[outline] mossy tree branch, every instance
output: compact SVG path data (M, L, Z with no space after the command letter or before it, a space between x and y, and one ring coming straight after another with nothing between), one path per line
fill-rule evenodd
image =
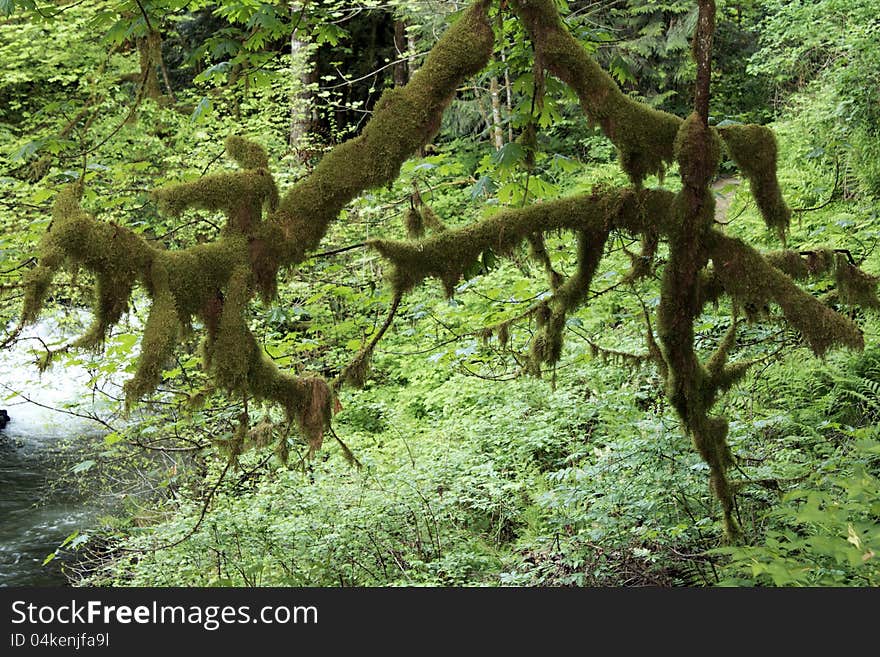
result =
M369 244L392 263L393 304L387 320L346 374L347 380L362 381L371 351L390 326L403 295L428 278L439 278L448 296L468 269L487 249L504 256L526 241L549 275L553 295L521 315L535 319L539 329L531 344L531 372L559 362L566 316L585 302L610 236L642 237L642 249L624 283L654 271L659 240L668 244L654 337L650 315L643 304L649 353L666 381L666 393L710 471L710 485L721 502L726 533L734 540L740 532L733 514L733 492L725 473L732 462L725 418L710 414L718 398L746 373L751 361L728 362L737 336L737 317L711 357L701 361L695 347L695 321L707 304L727 295L750 318L772 301L818 356L835 346L862 348L863 338L855 324L797 287L794 280L832 273L843 301L879 308L875 280L832 251L758 253L744 242L714 230L714 199L709 188L724 147L745 174L767 225L784 237L790 218L776 175L776 142L770 130L759 126L730 126L717 131L708 125L715 2L702 0L694 43L697 77L694 111L686 120L648 107L626 96L568 31L552 0L511 0L532 41L538 64L575 90L585 113L615 145L632 186L502 211L470 226L449 229L414 191L406 223L410 241L376 240ZM320 377L294 377L282 372L264 355L248 325L248 307L254 296L274 297L279 269L301 263L317 248L332 222L349 202L365 190L394 181L403 163L437 132L444 109L464 80L485 67L493 52L493 31L488 19L489 0L480 0L467 9L434 47L419 72L404 86L384 93L363 133L330 151L312 173L281 197L270 172L268 158L262 147L234 136L227 141L227 153L241 169L158 190L154 195L162 211L175 216L191 208L223 213L227 218L218 241L172 252L159 248L124 227L96 220L80 207L81 185L72 186L59 193L37 266L28 273L23 322L36 321L55 275L63 265L86 268L96 276L95 323L74 346L97 348L126 311L133 289L140 284L152 298L136 374L125 386L129 403L153 390L176 343L196 319L205 326L204 365L216 386L243 398L268 401L284 408L289 426L296 423L313 451L320 447L336 404L332 388ZM577 270L566 279L553 269L543 238L550 231L569 231L577 241ZM649 174L661 176L669 164L678 163L683 185L680 192L643 188ZM249 441L246 417L222 447L233 460ZM508 341L510 321L496 327L499 341ZM287 434L283 431L277 453L287 454Z

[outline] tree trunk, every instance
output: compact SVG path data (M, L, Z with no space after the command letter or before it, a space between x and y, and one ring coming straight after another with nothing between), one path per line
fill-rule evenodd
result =
M501 49L501 60L504 65L504 82L506 101L507 116L511 117L513 109L512 94L512 87L510 77L510 72L505 51L504 49ZM514 142L513 127L510 121L508 121L508 142Z
M291 74L295 77L294 85L294 91L291 97L290 114L289 146L294 147L302 144L305 137L310 131L312 127L311 112L311 94L310 89L312 64L309 43L301 39L298 27L305 6L300 2L295 1L290 3L294 28L291 32L290 47Z
M501 104L498 78L493 75L490 79L490 89L492 113L492 123L495 147L499 151L504 145L504 133L501 114Z
M408 50L406 30L406 23L402 20L395 20L394 26L395 30L394 35L394 42L395 50L398 60L394 67L393 71L394 87L400 87L406 84L409 80L409 67L407 58L405 56Z
M150 31L146 36L137 39L141 73L141 79L144 86L144 96L156 100L162 95L157 71L161 62L161 38L158 32Z

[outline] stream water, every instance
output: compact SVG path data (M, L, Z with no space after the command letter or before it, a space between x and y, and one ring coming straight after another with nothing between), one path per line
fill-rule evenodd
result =
M0 352L0 407L7 410L11 420L0 432L0 586L57 586L66 584L59 559L43 566L44 559L73 531L86 529L100 509L73 486L59 486L55 483L61 467L71 467L60 457L65 444L101 435L99 424L45 407L64 408L82 398L89 375L81 367L55 367L40 377L29 353L35 344L34 336L50 341L62 331L52 322L41 322L12 348ZM12 391L28 397L32 402L26 401Z

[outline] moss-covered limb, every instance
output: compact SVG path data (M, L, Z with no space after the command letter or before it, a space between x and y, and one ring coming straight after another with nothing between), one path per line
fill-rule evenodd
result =
M154 191L153 196L158 202L161 211L175 217L180 215L187 208L221 211L231 219L238 216L245 211L259 219L264 204L272 204L277 197L275 184L270 174L264 168L250 171L212 174L191 182L173 185Z
M711 409L715 402L719 393L725 392L742 379L751 367L761 359L740 361L732 364L728 364L729 355L735 346L738 324L736 311L735 309L731 325L713 354L704 365L707 373L706 388L706 403L707 409Z
M631 263L630 271L626 274L625 279L628 283L634 283L652 274L655 266L655 259L659 242L659 232L650 230L646 230L642 235L639 253L634 253L625 248L625 252L630 259Z
M623 167L634 183L639 184L650 174L662 175L667 164L672 162L674 154L673 143L681 121L678 117L648 107L624 95L610 76L603 71L569 32L559 15L554 0L518 0L513 3L535 46L536 54L548 70L571 87L578 95L586 115L601 127L604 133L619 150Z
M717 130L735 163L750 181L751 191L768 228L776 232L783 238L790 225L791 212L783 198L777 176L777 144L774 133L763 125L727 125Z
M172 252L156 248L134 232L114 224L99 221L80 208L81 187L73 185L60 192L53 207L53 220L39 247L39 265L26 276L26 295L22 315L24 323L36 321L54 275L66 262L93 272L97 282L94 323L72 347L97 347L103 340L108 330L119 321L126 309L134 286L142 283L154 301L146 324L136 376L126 386L129 403L152 390L159 382L162 368L174 345L180 327L188 325L193 316L202 315L205 307L226 286L232 272L244 270L249 273L250 261L249 239L243 235L226 235L216 242Z
M141 397L153 391L161 381L161 375L165 364L171 355L177 339L180 322L169 280L169 274L162 262L153 262L151 276L153 301L143 333L137 369L133 378L125 383L126 404L130 405Z
M674 141L675 157L679 165L682 182L685 188L685 195L688 199L688 218L701 219L700 223L685 228L685 230L706 231L714 218L714 197L708 190L710 182L716 174L721 157L721 143L716 131L711 129L697 112L692 112L681 126ZM705 216L706 197L712 200L711 206L713 211L711 217Z
M709 184L720 162L720 141L708 125L709 73L711 66L710 48L714 29L714 1L700 0L700 14L694 45L698 84L694 111L682 124L674 140L675 157L679 164L683 185L672 207L673 224L669 231L669 256L663 276L658 317L658 332L667 370L667 395L699 453L709 467L711 488L722 505L725 534L732 540L738 539L740 531L734 515L734 501L726 474L732 460L727 441L728 425L726 419L709 415L718 388L712 383L712 372L698 360L694 345L694 322L702 310L705 297L703 273L709 259L710 232L714 217L714 199L709 190ZM723 371L728 349L735 339L735 325L708 364L716 373Z
M317 246L330 224L350 201L364 190L388 183L395 179L403 162L432 137L439 128L442 113L463 81L483 69L489 61L494 43L493 32L487 16L488 1L482 0L469 7L436 44L419 70L405 86L386 92L375 107L373 116L360 135L338 146L325 156L313 172L285 195L273 220L283 231L286 241L284 248L277 256L282 265L296 264Z
M402 294L398 292L394 294L388 314L383 324L373 336L370 341L343 370L333 382L332 388L337 391L345 382L356 388L362 388L366 380L374 350L377 345L391 326L393 322L402 300Z
M733 457L727 442L729 426L727 420L721 417L704 414L690 430L695 447L710 468L710 488L722 505L722 516L726 537L733 542L741 539L741 530L735 516L734 497L727 475L727 469L733 464Z
M250 285L251 273L247 266L240 266L234 269L227 285L222 305L222 310L215 337L209 342L211 370L216 383L225 390L238 392L243 394L247 393L247 376L253 354L249 349L241 349L241 345L249 345L249 337L250 333L247 321L247 305L253 295Z
M741 240L712 231L707 242L710 256L714 264L714 272L726 292L744 307L762 308L770 302L775 302L780 306L785 317L802 335L815 354L821 356L834 346L844 346L860 350L864 345L862 333L852 321L822 304L819 300L799 288L790 277L775 267L763 256Z
M667 389L670 400L687 428L691 430L702 424L707 408L705 402L703 385L707 376L694 351L694 322L702 309L701 274L708 260L704 239L714 218L714 200L708 189L708 184L720 158L720 150L710 130L698 113L694 111L682 125L675 140L676 158L679 162L683 181L682 190L676 197L673 207L674 224L670 232L670 254L663 276L660 305L658 309L658 333L668 368Z
M488 248L499 254L509 253L524 240L535 234L561 229L582 230L593 233L616 228L635 232L667 225L673 194L662 190L600 190L593 193L516 209L502 211L487 219L466 227L448 230L418 242L376 240L369 243L395 266L392 281L395 289L406 292L431 276L443 281L447 293L451 293L463 273Z
M251 393L256 399L276 403L284 409L289 422L295 422L308 443L311 454L322 446L324 434L328 428L337 403L335 395L326 381L319 377L294 377L281 372L274 363L262 353L252 335L250 335L250 365L248 373L248 387ZM280 438L285 443L280 445L279 455L286 455L286 434Z
M877 295L877 289L878 277L868 274L850 263L844 254L835 252L835 281L841 301L848 304L860 306L864 308L880 308L880 300Z
M230 136L225 143L227 153L243 170L238 172L213 174L191 182L168 186L155 191L153 195L159 205L160 210L173 216L178 216L187 208L224 212L229 220L228 228L235 232L250 234L258 225L264 208L271 212L277 209L279 201L278 189L268 169L268 154L261 145L238 136Z
M81 342L82 346L91 346L101 341L109 327L118 321L125 309L133 287L137 281L146 279L157 250L133 232L115 224L100 222L80 208L81 186L71 185L60 192L53 207L53 220L38 247L39 265L25 276L26 291L22 317L24 324L36 321L52 281L58 270L67 263L84 268L94 273L98 280L98 291L95 307L95 322Z
M424 237L425 231L422 215L415 206L410 206L404 214L404 225L408 239L417 240Z
M171 288L182 322L187 322L189 318L200 314L206 303L215 298L218 291L225 289L232 273L242 266L250 267L250 242L246 236L228 235L217 241L175 251L160 251L157 255L169 272Z
M526 237L529 247L529 256L543 266L545 272L547 276L551 290L557 290L564 280L562 275L554 269L552 261L547 250L543 234L539 233L535 233Z
M738 321L736 311L734 308L731 324L719 344L714 353L706 363L706 370L711 377L722 370L726 364L730 352L735 345L738 328Z
M257 143L239 136L234 135L227 138L225 145L226 153L244 170L262 169L268 170L269 166L268 154L264 147Z
M765 256L769 263L795 280L801 280L830 273L834 278L840 300L844 303L860 306L864 308L880 308L880 299L877 292L878 277L868 274L853 264L845 251L829 249L816 249L804 251L781 250L769 253Z
M534 358L541 359L533 364L534 368L539 368L541 363L551 366L555 365L561 358L565 325L568 314L582 304L589 294L591 282L601 260L610 231L607 227L578 230L578 262L576 272L561 285L547 302L547 307L550 313L549 317L543 324L543 339L534 341L533 345L540 345L540 350L533 353Z
M446 226L434 210L424 202L416 184L414 183L414 190L410 198L410 206L404 216L404 225L408 238L413 240L420 239L425 235L426 229L436 233L446 231Z
M593 358L599 358L604 362L615 362L627 365L635 365L653 360L651 354L638 354L612 349L598 345L595 341L588 339L587 341L591 354Z

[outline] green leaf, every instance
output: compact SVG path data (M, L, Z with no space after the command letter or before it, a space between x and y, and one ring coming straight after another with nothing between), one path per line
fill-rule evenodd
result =
M497 185L490 176L484 175L473 185L470 191L470 196L471 200L476 200L481 197L490 197L497 189Z
M491 158L492 162L502 170L511 169L524 160L526 153L525 149L519 144L515 142L509 142L493 154Z
M111 432L113 433L108 434L104 437L104 441L105 445L109 447L123 440L122 436L115 432Z
M213 102L207 97L203 97L197 105L190 118L191 123L200 124L207 120L207 119L213 111Z
M76 474L78 474L86 472L96 465L96 461L92 460L86 460L79 463L71 468L71 471Z

